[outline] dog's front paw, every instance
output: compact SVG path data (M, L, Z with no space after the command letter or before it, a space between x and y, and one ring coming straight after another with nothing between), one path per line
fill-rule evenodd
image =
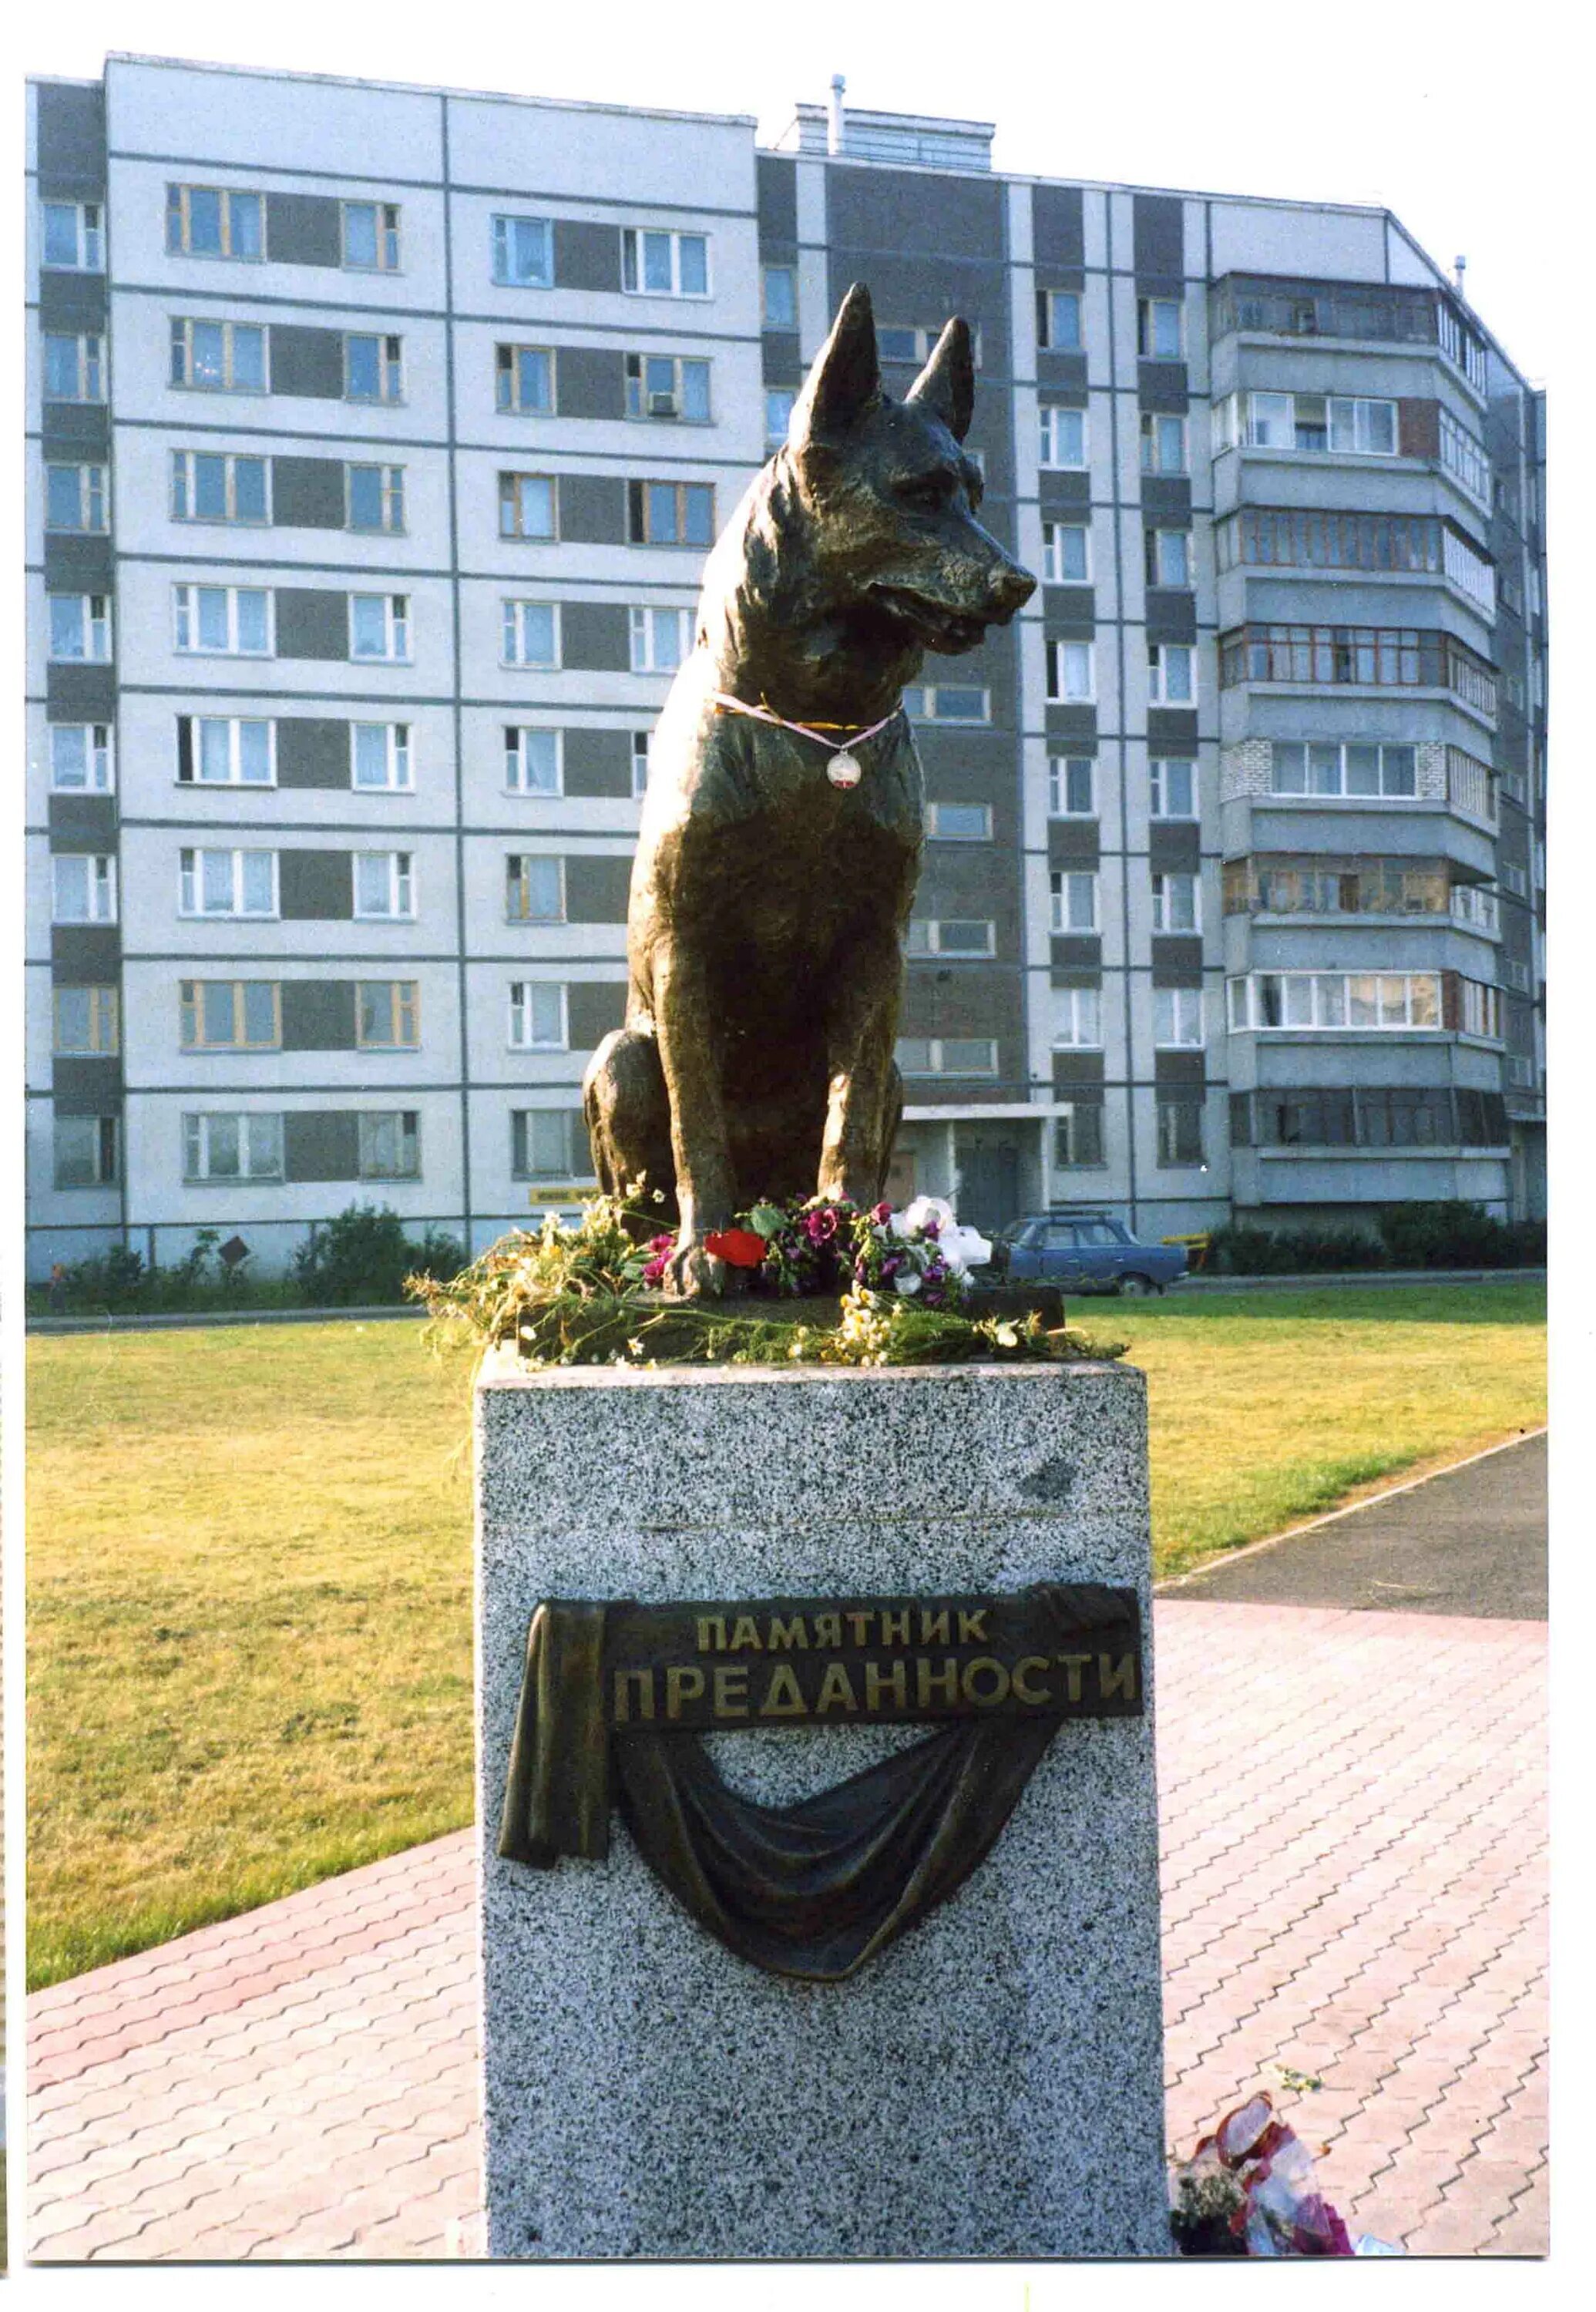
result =
M663 1280L667 1292L675 1297L687 1299L723 1297L727 1289L728 1264L706 1250L702 1238L695 1236L679 1243L667 1263Z

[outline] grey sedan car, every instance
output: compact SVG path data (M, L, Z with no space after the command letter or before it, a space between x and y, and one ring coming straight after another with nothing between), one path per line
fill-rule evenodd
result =
M1184 1248L1139 1243L1118 1219L1093 1209L1060 1208L1019 1219L1002 1230L994 1245L993 1267L1007 1283L1042 1281L1076 1291L1116 1292L1133 1296L1162 1292L1188 1273L1188 1257Z

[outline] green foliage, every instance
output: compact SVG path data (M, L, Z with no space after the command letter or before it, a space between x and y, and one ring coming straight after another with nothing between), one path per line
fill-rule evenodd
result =
M1359 1229L1271 1229L1239 1224L1213 1232L1209 1262L1215 1272L1255 1275L1285 1274L1391 1269L1460 1269L1544 1265L1548 1252L1545 1222L1503 1222L1478 1204L1459 1201L1411 1202L1385 1207L1375 1217L1378 1236Z
M319 1226L295 1253L292 1271L306 1304L316 1307L376 1305L401 1300L412 1275L438 1280L457 1274L464 1257L457 1241L442 1231L431 1230L418 1242L407 1238L401 1218L389 1208L352 1204L332 1220Z
M1378 1238L1353 1230L1276 1230L1239 1224L1213 1231L1208 1264L1215 1272L1258 1275L1377 1270L1388 1265L1385 1250Z

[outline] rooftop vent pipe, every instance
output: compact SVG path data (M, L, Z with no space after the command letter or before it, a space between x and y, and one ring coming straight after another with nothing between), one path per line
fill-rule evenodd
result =
M832 75L828 111L828 151L830 155L841 155L844 144L844 114L843 101L846 89L846 77L839 74Z
M1463 293L1465 286L1465 276L1468 260L1465 255L1460 254L1454 258L1454 286L1460 294Z

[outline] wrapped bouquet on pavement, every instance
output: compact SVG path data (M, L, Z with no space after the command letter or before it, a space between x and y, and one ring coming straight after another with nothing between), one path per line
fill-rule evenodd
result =
M1317 2188L1311 2156L1290 2126L1276 2117L1270 2095L1261 2092L1223 2117L1214 2132L1200 2139L1191 2158L1176 2168L1177 2200L1171 2218L1178 2246L1188 2255L1241 2255L1256 2256L1346 2256L1394 2252L1371 2238L1350 2241L1345 2224Z

